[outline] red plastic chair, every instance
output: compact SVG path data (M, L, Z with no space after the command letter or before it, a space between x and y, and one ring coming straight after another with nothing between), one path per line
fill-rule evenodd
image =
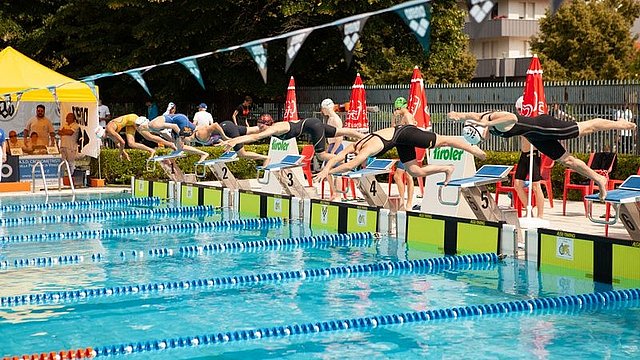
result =
M313 186L313 176L311 170L311 164L313 157L315 153L314 146L312 145L305 145L302 150L301 155L305 156L302 162L302 169L310 187Z
M581 191L582 197L593 194L595 189L594 183L591 179L585 184L581 184L571 183L571 174L575 172L570 169L566 169L565 171L563 195L563 215L566 215L566 205L567 195L569 190L576 190ZM609 180L609 176L613 168L613 166L616 160L616 154L612 154L609 164L602 166L602 164L594 164L596 158L600 159L601 157L610 155L612 153L591 153L587 165L592 168L596 165L602 168L593 169L598 173L606 177L608 184ZM587 214L587 203L585 199L583 201L585 212L585 217Z
M543 154L541 154L541 167L540 172L542 180L541 179L540 183L542 187L543 185L549 199L551 209L554 207L553 200L552 178L551 173L552 175L552 170L555 164L555 161Z
M511 179L510 181L511 185L503 185L502 181L497 183L496 184L495 202L498 203L499 199L499 194L504 193L511 194L511 200L513 208L517 209L519 218L522 214L522 203L521 203L515 188L514 186L515 180L515 174L517 167L517 163L513 168L509 174Z

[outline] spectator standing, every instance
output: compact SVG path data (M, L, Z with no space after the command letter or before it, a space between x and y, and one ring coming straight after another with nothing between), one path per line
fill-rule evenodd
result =
M235 124L240 126L244 126L248 127L248 119L251 115L251 111L252 99L250 96L245 96L243 103L238 106L232 115L232 119Z
M35 145L51 146L55 144L55 131L53 126L51 122L45 115L45 105L39 104L36 108L36 116L32 117L27 123L24 130L24 136L25 140L34 132L38 134L38 141Z
M111 115L110 112L109 107L103 104L102 100L98 100L98 109L99 125L102 127L106 127L107 122L111 119Z
M202 103L198 105L198 112L194 115L193 120L194 125L197 127L205 126L209 126L213 124L213 119L212 115L208 112L207 111L207 105L204 103Z
M634 145L633 132L630 130L619 130L619 142L618 151L625 153L632 153ZM624 121L633 122L633 114L630 109L626 105L625 110L618 110L616 114L616 121Z
M75 162L78 151L78 145L77 143L80 126L77 124L74 113L68 113L65 118L65 124L61 126L58 132L60 136L60 152L62 159L68 162L71 173L73 173L75 169Z
M411 210L413 206L414 184L414 179L406 170L402 162L397 162L396 168L393 177L398 189L399 197L400 200L399 209L404 210ZM408 101L403 97L398 97L394 102L394 110L391 122L391 127L411 125L418 125L412 113L408 109ZM406 190L407 197L405 201L405 191ZM405 185L405 179L406 181L406 188Z
M327 124L336 128L337 129L341 129L343 125L342 119L338 116L334 110L334 103L332 99L326 98L321 103L321 112L326 118ZM344 138L341 136L331 138L327 138L328 147L327 152L333 156L337 155L343 148L342 142ZM333 202L339 200L340 195L336 193L335 186L335 179L330 176L329 178L330 198Z

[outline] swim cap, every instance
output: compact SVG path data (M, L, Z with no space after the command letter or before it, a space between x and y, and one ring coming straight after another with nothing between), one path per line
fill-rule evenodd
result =
M268 114L262 114L258 120L257 121L258 124L263 124L267 126L271 126L274 122L272 117Z
M94 131L98 139L102 139L103 138L105 134L105 130L104 128L100 126L96 126L96 129L95 127Z
M399 97L395 100L394 105L395 109L405 108L408 106L407 101L404 97Z
M522 111L523 101L523 96L520 96L517 100L515 104L516 110L520 111L521 109Z
M335 106L333 101L331 100L333 99L326 98L328 99L324 99L321 103L321 108L324 109L333 109L334 107Z
M472 123L466 123L463 128L463 137L469 144L474 145L478 144L484 140L483 136L484 132L484 128L478 125L470 124Z
M137 126L148 125L149 121L150 120L143 116L141 116L136 119L135 124Z

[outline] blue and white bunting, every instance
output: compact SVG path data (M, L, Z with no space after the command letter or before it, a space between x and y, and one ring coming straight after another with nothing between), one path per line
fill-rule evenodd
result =
M151 96L151 94L147 85L146 82L142 76L142 71L140 70L130 70L123 72L129 75L138 82L148 95Z
M285 72L287 72L295 57L302 46L307 37L314 29L304 29L294 34L287 38L287 46Z
M267 50L264 43L257 43L259 44L249 45L245 47L249 52L258 66L260 72L266 85L267 82Z
M428 52L430 44L430 31L431 9L430 4L421 4L409 7L401 9L395 11L405 22L411 29L422 46L424 51Z

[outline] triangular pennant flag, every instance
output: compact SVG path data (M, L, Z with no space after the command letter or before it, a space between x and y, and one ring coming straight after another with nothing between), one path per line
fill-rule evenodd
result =
M149 96L151 96L149 89L144 79L140 70L130 70L124 72L129 75L138 82Z
M187 68L187 69L196 79L202 88L205 89L205 87L201 73L198 66L197 61L195 58L188 58L184 59L177 60L177 63L178 62Z
M246 47L257 64L260 72L266 85L267 82L267 50L263 43L249 46Z
M565 0L552 0L551 3L551 15L554 15L560 7L564 1Z
M352 52L360 38L360 33L364 27L368 17L363 17L359 19L345 24L340 26L343 33L343 43L345 47L345 57L348 66L350 64L352 57Z
M474 20L478 23L483 22L489 13L490 13L494 6L494 2L490 0L468 0L469 13Z
M88 85L91 90L93 94L97 99L98 95L98 93L97 95L96 90L95 82L92 80L85 80L84 82Z
M421 4L396 10L397 13L413 31L414 34L421 44L425 52L429 51L430 41L430 30L431 8L429 4Z
M301 32L291 36L287 40L287 54L286 61L285 72L287 72L299 50L309 34L314 30L312 29L306 29Z

